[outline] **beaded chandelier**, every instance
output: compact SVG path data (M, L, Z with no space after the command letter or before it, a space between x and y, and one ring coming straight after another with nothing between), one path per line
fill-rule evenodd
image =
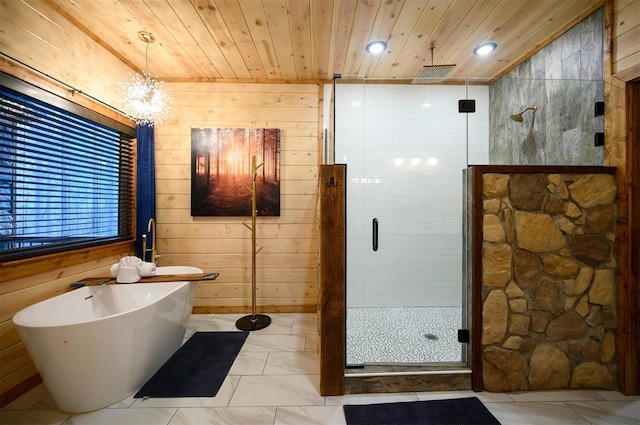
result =
M152 126L165 120L169 117L171 99L164 87L164 82L160 80L153 78L147 73L147 57L149 44L155 42L155 39L151 33L144 31L138 32L138 38L142 41L147 44L145 55L145 71L130 74L126 80L120 84L123 91L123 113L140 125Z

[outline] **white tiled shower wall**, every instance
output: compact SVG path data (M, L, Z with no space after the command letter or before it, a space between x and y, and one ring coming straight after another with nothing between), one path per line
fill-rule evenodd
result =
M335 95L335 164L347 163L347 303L349 307L412 306L460 306L462 300L462 171L469 164L488 164L488 86L384 84L337 84ZM476 113L458 113L458 99L476 99ZM379 247L375 253L372 248L372 218L377 218L379 225ZM437 158L437 164L429 165L429 158Z

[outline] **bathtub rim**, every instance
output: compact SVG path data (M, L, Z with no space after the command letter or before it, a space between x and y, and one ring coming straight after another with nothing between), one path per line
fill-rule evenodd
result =
M107 316L98 317L88 320L64 323L41 323L35 324L26 322L19 317L28 310L54 302L56 298L82 291L90 295L92 290L100 288L104 285L86 286L69 291L35 303L25 307L13 315L12 322L15 326L20 326L26 328L50 328L81 325L117 317L143 309L162 298L168 296L181 289L186 285L190 285L192 281L168 281L166 282L138 283L124 284L109 284L109 286L120 286L124 287L148 285L158 286L163 285L173 285L174 287L169 291L164 293L162 297L156 299L152 302L148 302L134 308Z

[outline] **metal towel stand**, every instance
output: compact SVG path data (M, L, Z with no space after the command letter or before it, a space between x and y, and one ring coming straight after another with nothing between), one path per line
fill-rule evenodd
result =
M252 222L251 226L243 223L251 232L252 236L252 314L242 317L236 321L236 327L241 330L252 331L263 329L267 327L271 324L271 318L263 314L256 314L256 255L260 250L256 251L256 225L257 205L256 182L257 170L265 164L256 165L256 156L252 156L252 187L244 186L252 193Z

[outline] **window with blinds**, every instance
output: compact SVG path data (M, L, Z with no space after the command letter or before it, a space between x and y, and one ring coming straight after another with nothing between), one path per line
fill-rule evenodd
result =
M24 93L32 93L33 87L11 80L13 88L0 84L0 257L6 261L133 238L134 184L134 144L131 135L76 113L79 106L56 98L56 106ZM83 115L92 116L93 112L83 109ZM28 89L19 91L15 87Z

